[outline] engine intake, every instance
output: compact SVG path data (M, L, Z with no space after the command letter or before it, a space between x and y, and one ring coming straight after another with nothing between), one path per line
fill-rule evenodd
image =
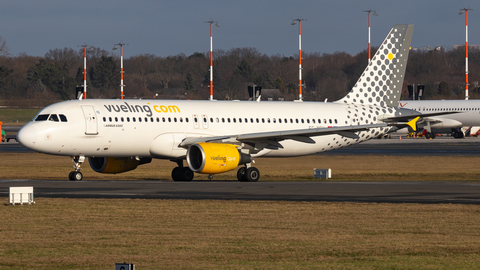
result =
M252 160L250 155L242 153L238 150L236 145L216 143L199 143L191 145L188 149L186 159L190 169L195 172L207 174L213 174L225 172L233 170L239 165L248 163Z
M130 171L136 169L138 165L146 164L151 162L152 158L141 158L138 160L132 157L89 157L89 162L90 166L95 172L102 173L114 174L119 173Z

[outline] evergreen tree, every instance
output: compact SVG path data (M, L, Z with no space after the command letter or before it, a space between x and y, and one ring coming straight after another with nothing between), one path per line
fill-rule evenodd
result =
M185 90L190 91L188 90L192 91L191 90L195 91L194 87L193 78L191 73L187 73L186 76L186 78L184 82L184 86Z

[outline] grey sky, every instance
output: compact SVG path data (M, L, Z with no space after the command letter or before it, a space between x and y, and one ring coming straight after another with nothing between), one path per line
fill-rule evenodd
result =
M76 49L78 45L87 44L110 51L114 43L129 43L124 49L124 57L142 54L151 54L163 56L209 51L209 25L203 22L210 20L218 21L221 27L213 29L213 48L227 50L239 47L255 47L263 54L292 56L298 53L298 26L289 25L295 17L306 19L302 24L302 53L332 53L339 51L355 54L367 48L367 14L363 10L372 9L379 13L377 17L372 16L372 46L378 46L393 25L399 23L415 24L412 47L435 46L451 46L465 43L465 15L457 15L461 8L473 8L469 13L469 44L480 44L480 1L476 0L369 0L315 0L244 0L240 1L222 0L177 0L173 1L145 0L136 1L118 0L113 1L93 0L76 1L64 0L19 0L15 1L3 1L0 19L0 34L6 41L12 55L24 54L42 56L51 49L68 47Z

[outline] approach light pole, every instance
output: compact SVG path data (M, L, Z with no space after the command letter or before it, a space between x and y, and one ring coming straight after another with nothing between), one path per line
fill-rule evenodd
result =
M302 58L301 53L301 21L305 21L307 19L293 19L291 25L295 25L297 21L299 24L299 100L301 101L303 100L302 93L302 66L301 62Z
M86 60L87 44L83 45L79 45L79 47L83 47L84 51L84 70L83 72L84 78L83 89L84 87L83 99L86 99L87 97L87 91L86 76L87 72L86 71ZM93 50L92 48L91 50Z
M125 86L123 82L123 77L124 73L123 66L123 45L127 45L128 47L128 44L120 43L116 44L114 44L114 46L112 50L116 50L120 45L121 51L120 49L121 55L121 59L120 57L121 63L121 85L120 83L121 91L121 99L124 99L124 92L123 87Z
M216 27L220 27L217 21L210 20L212 21L205 21L205 23L209 23L210 25L210 96L209 100L213 100L213 40L212 36L213 28L213 24L214 22Z
M371 45L370 36L371 32L370 27L370 20L371 16L370 16L373 11L373 14L371 15L378 16L378 14L373 10L365 10L362 12L368 12L368 63L370 63L371 59Z
M465 78L465 100L468 100L469 97L468 94L469 83L468 78L468 11L473 9L469 9L465 8L460 10L459 15L463 14L465 11L466 19L466 40L465 45L466 57Z

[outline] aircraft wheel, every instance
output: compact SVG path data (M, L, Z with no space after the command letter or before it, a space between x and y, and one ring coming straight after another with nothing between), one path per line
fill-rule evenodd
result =
M189 167L183 167L185 168L181 168L180 167L179 174L181 180L179 181L192 181L194 177L194 174L192 170L191 171Z
M174 181L181 181L180 178L180 173L181 175L180 170L181 170L180 167L175 167L172 171L171 176Z
M244 167L240 167L237 172L237 177L238 181L243 182L245 182L245 176L246 168Z
M249 182L256 182L259 180L260 176L260 174L258 169L254 167L249 167L251 168L246 169L244 179L244 181Z
M81 181L83 178L83 174L80 172L78 172L72 171L69 176L71 181Z
M457 131L453 132L453 137L456 138L464 138L464 136L463 132L460 132Z
M429 139L434 139L435 138L435 134L431 132L427 132L425 135L426 138Z
M70 181L75 181L74 177L73 179L73 173L74 175L75 171L71 171L73 172L70 172L68 177Z

